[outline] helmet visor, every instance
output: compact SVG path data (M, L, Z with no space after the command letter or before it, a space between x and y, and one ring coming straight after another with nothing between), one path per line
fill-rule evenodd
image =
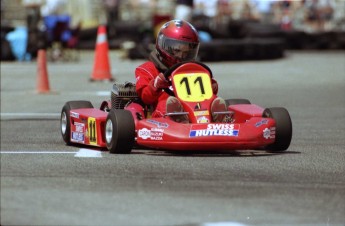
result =
M158 38L158 45L172 57L178 62L193 60L195 60L197 56L199 47L199 43L195 42L190 42L184 41L168 38L163 35Z

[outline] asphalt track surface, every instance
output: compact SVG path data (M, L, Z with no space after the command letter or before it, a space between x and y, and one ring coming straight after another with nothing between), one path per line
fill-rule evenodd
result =
M36 63L1 63L1 225L190 225L215 225L219 226L246 225L345 225L345 52L288 52L285 58L271 61L257 61L210 63L209 65L220 85L219 95L226 98L245 98L263 107L285 106L290 113L293 124L293 136L290 148L282 154L272 154L260 151L217 153L172 153L155 150L136 149L129 155L115 155L108 152L81 146L75 147L64 145L60 134L59 115L62 107L66 101L82 99L91 101L98 108L102 100L109 98L111 82L89 82L93 66L93 52L82 52L80 61L76 63L47 63L51 92L47 94L36 94ZM121 59L118 52L110 52L113 77L119 82L133 81L134 68L144 61L130 61Z

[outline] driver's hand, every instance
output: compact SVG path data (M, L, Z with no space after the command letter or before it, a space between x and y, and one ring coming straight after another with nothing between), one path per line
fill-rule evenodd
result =
M217 95L218 93L218 85L217 81L213 78L211 80L213 94Z
M168 81L167 81L162 73L159 73L161 74L157 74L159 75L154 79L153 86L155 89L161 89L168 88L170 86Z

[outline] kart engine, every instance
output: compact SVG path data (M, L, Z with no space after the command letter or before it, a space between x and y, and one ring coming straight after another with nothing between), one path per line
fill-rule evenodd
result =
M125 106L131 102L132 102L139 99L139 98L136 92L135 85L135 84L128 82L124 83L126 84L114 84L111 93L111 104L112 108L117 109L124 109Z

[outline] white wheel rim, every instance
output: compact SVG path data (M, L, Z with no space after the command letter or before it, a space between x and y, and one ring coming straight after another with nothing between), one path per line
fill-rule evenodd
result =
M107 120L106 125L105 135L106 137L106 142L109 143L111 142L113 134L113 125L111 120Z
M62 134L65 134L66 133L67 125L67 117L65 112L63 112L61 116L61 128Z

